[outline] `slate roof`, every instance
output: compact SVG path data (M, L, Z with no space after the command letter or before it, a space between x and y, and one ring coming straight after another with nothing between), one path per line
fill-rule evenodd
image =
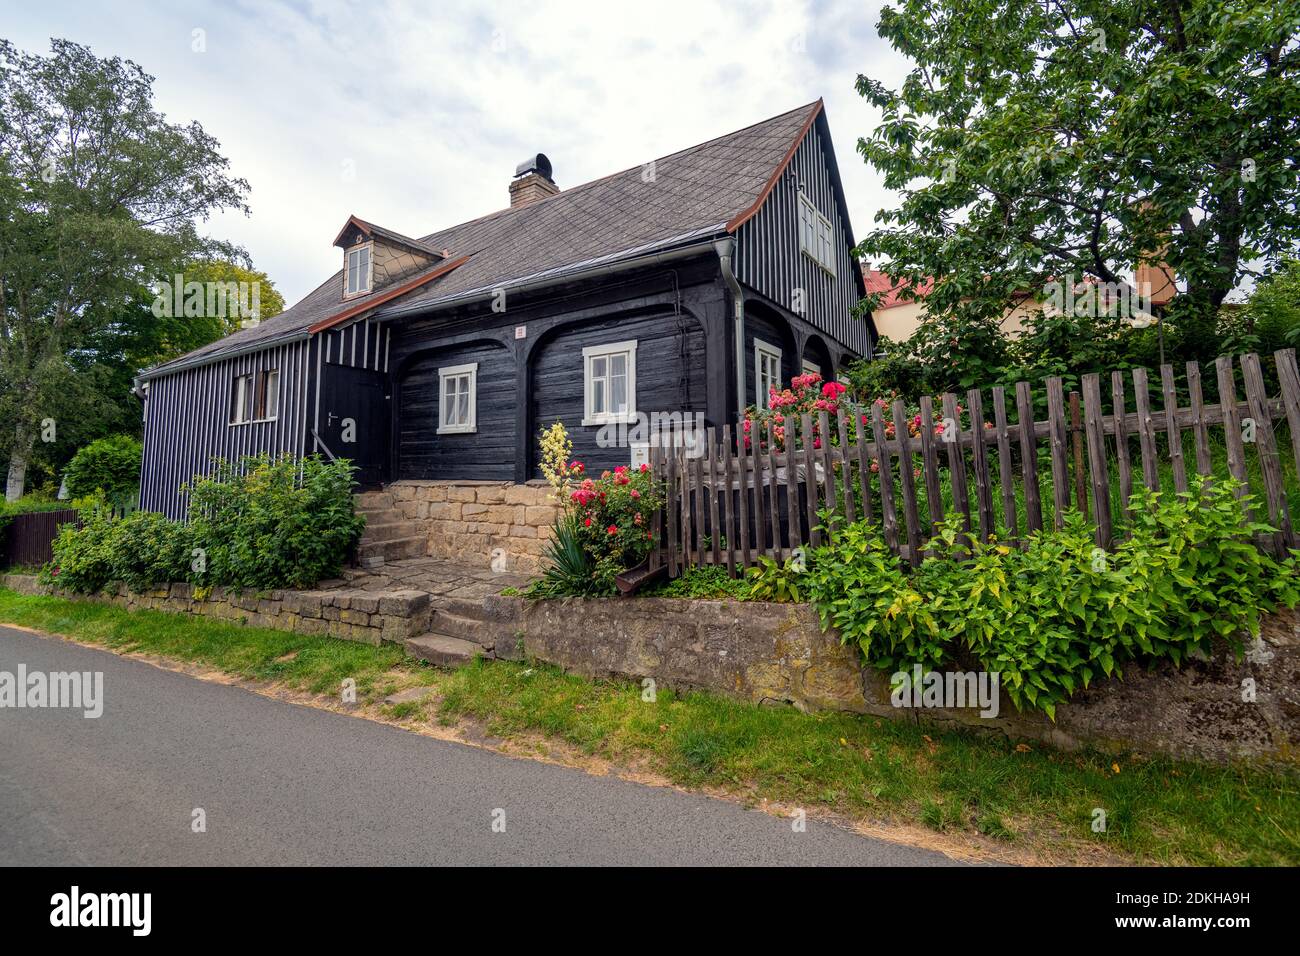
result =
M768 186L823 107L819 100L737 131L653 161L561 192L529 205L506 209L423 237L417 242L428 248L448 251L448 258L402 280L406 286L441 269L445 273L379 309L427 308L477 292L509 287L542 275L578 271L597 260L616 260L718 234L765 197ZM285 312L141 374L148 379L193 362L302 336L312 327L354 309L367 298L341 299L341 269ZM448 270L450 263L467 256L465 263Z

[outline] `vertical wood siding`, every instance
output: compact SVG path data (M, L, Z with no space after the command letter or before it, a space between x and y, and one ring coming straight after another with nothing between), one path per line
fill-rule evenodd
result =
M391 341L391 327L387 324L379 324L370 319L366 319L318 334L323 352L323 361L329 364L336 364L388 373L389 367Z
M309 388L312 342L292 342L149 380L141 480L141 507L178 519L185 516L186 502L179 488L198 474L209 474L214 456L232 460L259 453L301 455L307 453L307 437L311 419L309 408L315 397ZM278 369L278 414L276 420L230 425L232 381L237 375Z
M531 365L533 406L531 420L537 433L559 420L563 421L573 444L573 454L594 474L630 462L631 450L625 447L602 448L597 444L598 426L583 426L585 395L583 347L636 339L636 410L647 415L653 412L705 413L706 407L706 384L704 336L697 322L686 313L679 318L670 313L631 319L596 322L560 331L535 351ZM529 463L534 477L541 477L535 460Z
M747 312L745 320L745 350L746 400L748 404L762 404L757 393L757 370L755 360L755 341L760 340L781 349L781 384L786 384L800 372L799 356L795 354L793 342L788 340L788 333L777 323L763 316Z
M514 353L499 344L485 342L445 349L415 357L403 371L397 385L398 445L398 477L404 479L473 479L509 481L514 479L516 390ZM439 368L476 363L476 433L437 435L441 409Z
M869 351L869 328L865 321L855 318L850 311L862 298L856 283L850 251L852 242L847 223L835 199L828 162L817 124L812 127L760 211L737 230L737 279L792 311L794 289L804 289L805 320L860 356ZM836 272L834 278L800 250L798 228L798 187L801 182L810 201L831 223L835 232Z

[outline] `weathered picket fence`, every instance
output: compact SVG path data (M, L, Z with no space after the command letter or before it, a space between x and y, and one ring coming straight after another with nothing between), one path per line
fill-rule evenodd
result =
M667 488L667 503L653 523L659 546L651 555L650 567L666 565L672 577L691 564L724 566L735 575L765 556L782 561L797 547L822 544L824 513L878 523L888 548L915 566L937 521L956 518L967 533L986 539L998 532L1014 543L1043 526L1047 503L1051 525L1060 528L1064 511L1075 506L1095 523L1097 545L1108 549L1123 533L1135 480L1158 491L1163 462L1166 480L1176 492L1188 490L1189 472L1213 474L1212 448L1221 433L1227 472L1265 506L1259 517L1279 530L1257 542L1275 554L1300 544L1289 510L1275 424L1287 424L1297 473L1300 469L1300 372L1293 349L1275 354L1280 396L1269 397L1259 355L1221 356L1214 367L1217 394L1234 399L1206 405L1199 364L1187 362L1182 387L1188 402L1182 407L1173 365L1161 366L1158 390L1145 369L1109 373L1110 403L1103 398L1101 375L1084 375L1078 392L1066 394L1059 376L1045 380L1047 419L1035 421L1031 383L1017 382L1012 398L1002 386L990 389L992 421L987 421L984 391L968 390L963 407L954 393L944 394L937 409L929 396L921 399L919 435L910 435L903 401L829 417L825 411L784 419L784 443L754 429L747 444L742 424L709 429L702 448L671 436L651 444L651 467ZM1254 448L1258 467L1250 469L1247 448ZM1183 432L1191 432L1191 453L1185 454Z

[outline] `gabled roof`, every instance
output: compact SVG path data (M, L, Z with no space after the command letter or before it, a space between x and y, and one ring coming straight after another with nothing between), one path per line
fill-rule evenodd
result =
M509 208L411 241L447 257L403 281L401 303L392 302L381 311L427 309L484 291L516 286L540 277L577 273L590 266L661 250L734 231L761 203L823 107L819 100L734 132L520 207ZM341 270L283 313L142 374L146 379L179 367L287 339L341 323L384 303L384 298L371 297L363 304L340 301Z
M334 241L334 246L342 246L345 237L353 227L369 237L377 237L397 245L401 245L420 253L446 259L446 250L438 249L428 244L366 221L352 214L345 223Z

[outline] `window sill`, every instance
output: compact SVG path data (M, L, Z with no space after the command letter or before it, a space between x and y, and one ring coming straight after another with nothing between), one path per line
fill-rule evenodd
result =
M635 413L628 413L621 415L617 415L594 417L586 417L580 422L583 427L602 426L612 424L634 424L638 422L639 416Z
M445 434L473 434L477 432L476 426L446 426L437 428L436 434L442 435Z
M252 419L251 420L236 422L229 422L227 427L235 427L254 424L260 424L273 423L278 421L278 417L274 418Z
M827 266L812 253L807 250L801 248L801 254L810 261L829 277L833 279L837 278L836 272L832 268Z

